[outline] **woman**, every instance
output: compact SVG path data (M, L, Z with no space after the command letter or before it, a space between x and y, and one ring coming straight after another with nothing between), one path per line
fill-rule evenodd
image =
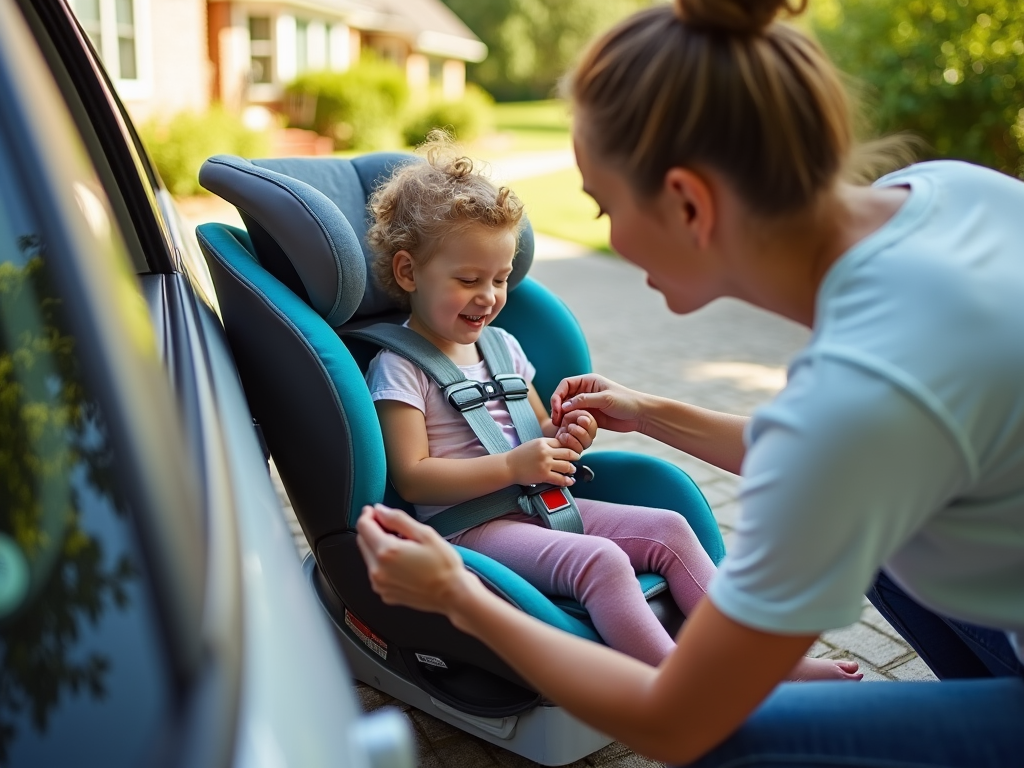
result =
M360 544L376 589L386 601L444 613L457 626L490 645L548 698L642 753L674 763L731 764L1002 766L1018 764L1024 751L1024 236L1024 183L963 163L921 163L862 188L843 180L853 145L847 105L838 77L815 44L775 19L780 0L683 0L639 13L591 45L570 79L575 146L585 188L610 218L612 246L642 268L676 313L690 312L721 296L733 296L810 326L813 340L792 364L787 388L749 421L625 389L593 374L562 381L551 401L554 421L586 408L606 430L639 431L744 477L738 533L708 596L683 625L676 650L656 669L535 622L488 592L436 535L400 513L369 507L359 522ZM822 631L855 622L868 587L873 599L941 677L976 678L937 684L778 685ZM729 659L755 652L762 662L752 670L730 666Z

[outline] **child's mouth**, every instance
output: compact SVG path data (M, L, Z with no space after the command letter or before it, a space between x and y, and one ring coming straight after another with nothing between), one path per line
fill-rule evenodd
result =
M486 316L487 315L476 315L460 314L460 318L469 324L473 326L481 326Z

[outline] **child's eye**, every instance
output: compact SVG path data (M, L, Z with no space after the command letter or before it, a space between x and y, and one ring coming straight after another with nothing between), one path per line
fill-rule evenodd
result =
M476 284L477 280L474 278L457 278L458 281L464 285L470 286Z

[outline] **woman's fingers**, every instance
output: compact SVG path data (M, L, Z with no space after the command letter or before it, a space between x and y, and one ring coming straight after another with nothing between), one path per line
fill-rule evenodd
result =
M436 535L434 529L417 521L404 511L388 507L382 504L376 504L373 508L374 516L382 528L404 538L419 541L424 541L430 538L432 534Z
M565 407L565 401L571 399L582 392L590 392L605 388L609 382L596 374L586 374L581 376L569 377L560 381L551 397L551 407L552 421L556 426L560 425L564 413L572 409Z
M459 554L431 528L416 522L402 511L378 505L374 507L365 507L357 523L357 543L365 559L372 587L386 604L398 604L433 612L443 612L448 594L457 584L463 567Z
M606 391L601 392L580 392L575 394L570 398L563 401L561 405L563 412L563 419L570 416L573 411L582 410L601 410L614 404L612 394Z

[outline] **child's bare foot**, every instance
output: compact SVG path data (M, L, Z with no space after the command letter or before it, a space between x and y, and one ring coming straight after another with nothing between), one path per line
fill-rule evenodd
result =
M823 659L804 657L793 669L789 677L790 681L844 680L849 681L860 681L863 677L863 673L858 672L859 664L854 661Z

